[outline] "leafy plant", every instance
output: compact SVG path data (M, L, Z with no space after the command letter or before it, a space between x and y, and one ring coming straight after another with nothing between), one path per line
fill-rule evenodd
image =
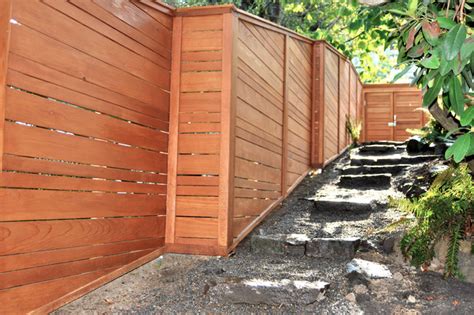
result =
M401 240L401 249L405 256L410 259L412 264L416 266L427 265L433 258L435 245L445 237L449 237L449 244L445 266L445 276L451 276L462 277L458 268L458 257L460 242L465 234L464 226L469 226L474 215L474 183L466 164L462 164L457 167L452 167L439 174L428 191L418 199L401 199L395 201L399 208L415 216L415 221Z
M345 127L347 132L350 136L352 143L353 146L357 146L359 142L362 128L362 123L359 121L350 117L349 115L346 115L346 120Z
M457 163L474 154L474 112L473 93L474 83L473 79L474 67L474 32L472 27L474 22L473 7L474 0L406 0L393 2L385 6L386 10L392 14L401 17L404 21L392 35L393 40L397 43L399 52L398 60L400 64L406 65L406 69L416 68L414 83L424 89L423 106L430 108L438 106L444 113L435 117L456 139L455 143L446 151L446 159L452 158ZM447 119L455 122L454 127L447 123Z
M416 129L407 129L407 132L415 136L419 136L423 142L428 143L434 143L445 140L447 137L447 132L443 128L439 122L437 122L430 114L430 118L426 124L422 128ZM424 107L423 110L429 113Z

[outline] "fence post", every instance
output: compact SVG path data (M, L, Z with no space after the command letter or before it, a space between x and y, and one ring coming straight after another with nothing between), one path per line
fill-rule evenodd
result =
M177 168L178 156L178 139L179 117L180 89L181 67L182 26L182 17L174 17L173 22L172 49L172 60L171 83L169 130L168 154L167 191L166 235L166 243L171 244L175 243L176 213Z
M5 109L6 105L6 80L8 65L8 58L10 39L11 27L10 20L12 12L12 0L2 0L0 3L0 173L3 169L4 141L5 136L4 133Z
M312 77L312 111L311 134L311 167L322 167L324 163L324 87L324 75L325 63L324 59L325 49L323 42L313 42Z
M284 57L283 92L283 108L282 141L282 151L281 184L281 195L286 196L288 191L287 187L288 151L288 91L289 69L289 35L286 33L284 41Z
M238 22L238 16L233 12L223 14L223 35L222 80L221 103L221 132L220 155L219 186L218 236L218 246L228 248L233 242L233 218L234 196L235 148L235 116L236 104L237 64L237 58Z

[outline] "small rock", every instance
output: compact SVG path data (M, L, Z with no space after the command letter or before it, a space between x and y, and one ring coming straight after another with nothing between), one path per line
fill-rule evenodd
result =
M356 303L356 297L354 293L350 293L346 295L345 298L347 300L352 303Z
M394 237L389 237L385 239L383 243L383 249L386 254L389 254L393 252L395 243L396 242L396 238Z
M407 300L409 301L407 302L414 304L412 303L416 303L416 298L414 296L410 295Z
M368 292L368 288L364 285L363 284L359 284L359 285L354 286L354 292L357 294L366 294Z
M369 279L392 278L392 274L388 268L384 265L369 261L360 259L354 259L348 263L346 268L348 273L356 273L361 275Z
M396 281L400 281L403 280L403 276L400 272L396 272L393 276L393 279L398 280Z

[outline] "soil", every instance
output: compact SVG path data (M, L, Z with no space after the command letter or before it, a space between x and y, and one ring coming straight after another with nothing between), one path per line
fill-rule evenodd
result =
M402 182L407 182L407 176L414 180L421 173L426 174L426 165L417 172L415 167L395 181L393 187L386 191L365 192L379 198L384 206L370 213L324 212L314 213L314 202L306 199L326 190L333 190L341 170L349 164L349 158L348 153L331 164L320 174L309 175L270 217L252 233L275 234L301 233L314 237L362 237L366 245L355 257L385 264L395 276L390 279L360 281L347 276L346 269L347 260L313 258L309 257L265 256L257 255L251 251L249 237L237 248L235 254L225 258L168 254L137 269L56 311L55 314L107 314L118 313L143 314L166 313L255 313L290 314L303 313L338 314L474 314L474 285L452 279L446 280L438 273L421 271L409 266L397 253L385 254L381 248L388 235L373 233L403 216L400 212L387 206L388 195L401 196L396 187ZM222 282L231 283L242 279L280 280L285 279L315 281L319 280L329 282L331 287L312 304L304 305L295 300L293 305L235 304L225 300L212 288ZM346 196L352 194L349 190L341 193ZM348 294L353 294L354 299L349 298Z

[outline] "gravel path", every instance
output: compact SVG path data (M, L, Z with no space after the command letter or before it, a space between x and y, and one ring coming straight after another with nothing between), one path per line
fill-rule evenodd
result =
M378 249L383 236L372 236L372 232L399 218L401 214L396 210L385 207L367 214L335 213L314 213L314 203L305 199L325 189L335 190L334 185L342 169L348 165L349 161L347 154L331 164L322 174L307 177L272 215L256 229L253 233L274 234L302 233L315 237L347 237L351 236L366 237L369 245L357 253L356 257L385 264L395 276L391 279L363 281L346 276L346 260L324 259L307 257L263 256L252 253L248 238L238 247L235 254L226 258L176 255L167 255L145 265L58 310L54 314L103 314L122 313L126 314L197 313L234 313L238 314L257 313L286 314L308 313L329 314L474 314L474 285L454 280L444 280L441 275L429 272L421 272L405 264L398 254L385 254ZM284 279L312 281L322 280L330 283L329 289L310 304L301 304L296 298L293 304L276 305L235 303L226 300L216 288L223 283L237 283L243 279L278 280ZM373 191L384 202L389 195L400 194L392 187L389 191Z

